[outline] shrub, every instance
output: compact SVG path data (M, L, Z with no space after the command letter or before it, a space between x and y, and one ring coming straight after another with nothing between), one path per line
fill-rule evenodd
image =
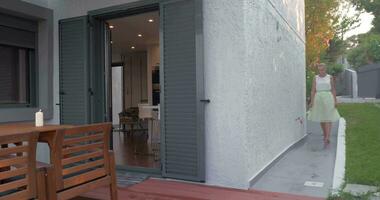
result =
M339 74L344 70L344 66L342 64L336 63L332 63L334 64L328 64L327 67L327 73L331 75L336 76Z
M316 73L309 68L307 68L306 73L306 94L307 99L309 98L311 94L311 90L312 84L315 74Z
M347 59L354 69L356 69L364 65L376 62L380 62L380 35L378 34L374 34L370 33L372 34L367 34L359 36L357 40L358 41L354 41L354 48L353 48L348 52L348 56Z

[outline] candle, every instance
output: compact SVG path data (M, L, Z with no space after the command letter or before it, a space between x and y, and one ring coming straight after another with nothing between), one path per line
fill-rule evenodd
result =
M41 108L39 111L35 113L35 126L38 127L42 127L43 125L43 111L42 113Z

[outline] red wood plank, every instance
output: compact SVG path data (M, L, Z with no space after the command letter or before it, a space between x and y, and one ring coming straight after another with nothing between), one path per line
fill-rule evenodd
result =
M145 199L160 200L225 200L223 199L230 200L272 200L323 200L320 198L309 197L287 194L270 192L251 190L242 190L218 187L196 184L184 183L173 181L155 180L151 179L137 185L127 188L119 188L118 191L119 199L126 200L141 200ZM103 188L98 190L90 192L84 196L88 198L78 198L74 200L90 200L94 199L105 200L109 199L108 192L109 192L107 188Z

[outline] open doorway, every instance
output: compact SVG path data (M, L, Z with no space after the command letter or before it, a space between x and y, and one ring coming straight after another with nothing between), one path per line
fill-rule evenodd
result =
M160 169L161 165L160 160L160 115L159 111L160 95L159 67L160 63L159 26L159 11L153 11L120 18L111 19L106 21L110 31L110 38L112 67L109 84L110 83L112 87L112 121L114 126L113 145L117 165L121 167L134 168L139 168Z

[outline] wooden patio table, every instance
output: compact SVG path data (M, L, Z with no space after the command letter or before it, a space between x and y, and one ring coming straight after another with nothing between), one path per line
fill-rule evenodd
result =
M74 127L73 125L45 125L42 127L35 127L34 123L10 123L6 124L0 124L0 135L14 135L23 133L28 132L39 132L39 135L38 142L46 143L49 145L50 151L50 163L53 164L55 160L53 151L54 152L58 151L55 148L55 143L57 135L57 130Z

